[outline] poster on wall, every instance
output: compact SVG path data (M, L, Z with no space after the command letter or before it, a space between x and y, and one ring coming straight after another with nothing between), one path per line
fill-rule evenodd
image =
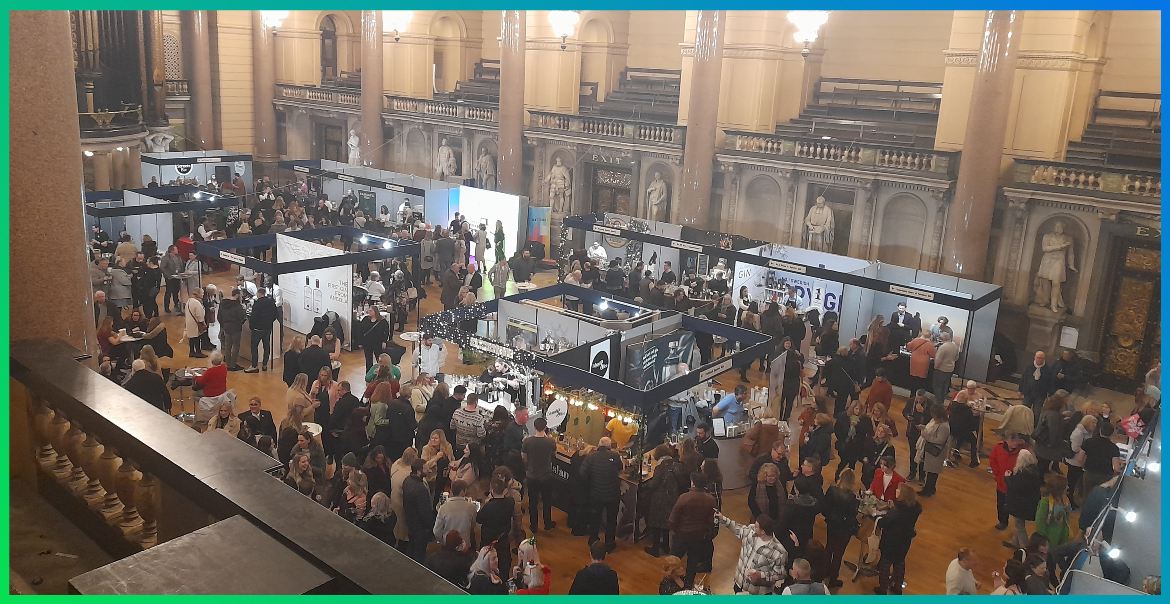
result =
M592 232L588 232L586 238L586 246L589 247L596 241L600 242L609 260L621 259L623 266L631 266L639 261L643 262L646 270L650 270L655 278L659 278L663 271L665 262L670 262L672 270L677 275L682 275L679 263L679 249L652 244L632 241L619 237ZM678 240L682 233L682 226L641 219L614 213L605 213L604 222L606 226L653 234Z
M644 390L649 390L663 383L678 373L678 364L689 363L694 350L694 334L688 331L680 331L640 344L634 344L627 347L623 353L624 365L624 375L622 381L627 385Z
M365 216L377 216L377 200L374 191L362 190L357 191L358 203L358 208L363 212Z
M542 243L546 251L546 255L550 253L551 247L551 208L545 207L538 207L534 208L529 208L527 227L527 240L534 241Z
M505 331L506 343L517 350L536 350L538 346L538 329L536 324L518 319L510 317L506 320Z
M352 320L351 297L352 266L347 263L339 266L279 275L278 283L290 303L287 307L286 326L299 333L308 334L313 328L315 319L331 312L337 314L344 333L340 334L344 344L349 346ZM342 255L342 250L278 234L277 239L277 253L282 262L286 262Z

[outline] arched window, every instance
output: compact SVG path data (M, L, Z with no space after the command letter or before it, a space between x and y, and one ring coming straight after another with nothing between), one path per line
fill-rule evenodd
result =
M321 45L320 60L322 73L321 80L323 85L331 84L339 77L338 66L337 30L336 25L332 16L325 16L321 24Z

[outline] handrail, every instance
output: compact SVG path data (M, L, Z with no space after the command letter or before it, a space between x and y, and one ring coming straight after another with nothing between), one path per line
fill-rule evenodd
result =
M529 129L562 131L592 137L599 137L613 139L624 139L634 142L681 147L685 139L686 126L612 117L601 115L585 115L567 114L543 111L529 111L531 118Z
M393 113L411 113L429 115L484 122L498 122L499 116L499 104L469 101L452 101L428 99L390 95L384 95L383 110Z
M1013 177L1015 183L1075 189L1082 191L1123 194L1147 198L1160 198L1161 188L1161 176L1159 171L1155 171L1114 166L1027 159L1014 159L1016 167Z
M22 399L31 407L41 470L81 499L92 487L100 498L122 510L117 519L144 527L153 521L146 514L152 507L139 491L163 483L215 518L243 516L315 566L335 577L346 592L378 594L462 594L456 587L267 473L279 462L226 433L198 433L75 360L82 352L57 339L32 339L12 342L10 363L15 399ZM83 453L95 454L104 445L100 460L94 461Z
M858 141L854 142L776 134L735 131L725 131L724 149L728 151L758 154L786 158L796 161L806 161L835 162L841 165L851 165L929 173L941 177L951 178L956 174L961 151L944 151Z

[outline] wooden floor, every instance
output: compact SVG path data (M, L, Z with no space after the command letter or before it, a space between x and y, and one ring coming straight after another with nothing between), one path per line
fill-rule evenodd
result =
M1011 551L1000 544L1009 534L996 530L995 487L985 460L979 468L957 467L941 473L935 497L921 500L925 510L917 525L918 534L909 553L905 594L944 594L946 569L960 547L972 547L980 558L974 575L986 586L991 586L991 572L1000 570ZM554 510L555 530L537 535L542 561L553 569L551 593L566 594L576 572L590 562L585 538L570 535L564 513ZM618 550L606 560L618 572L622 594L655 594L662 575L660 562L643 551L646 542L619 541ZM256 374L229 373L228 386L238 392L238 410L244 410L249 397L259 396L279 424L285 413L283 404L286 388L282 379L282 365L278 360L273 371ZM724 529L715 542L714 571L706 582L717 594L730 594L740 543ZM163 359L164 366L179 367L188 364L186 341L181 341L183 317L171 315L165 318L176 359ZM365 371L363 355L360 351L343 353L340 379L351 381L360 393ZM724 493L724 514L740 522L749 521L745 488ZM847 569L843 569L841 594L872 594L877 578L862 578L852 583ZM205 277L205 283L214 283L225 292L234 284L235 269ZM480 373L482 368L464 366L452 351L445 367L447 374ZM906 474L909 466L905 436L896 440L899 473ZM423 304L423 315L440 310L438 287L427 287L429 297ZM890 414L897 421L900 434L905 434L901 411L905 399L897 397ZM540 286L554 283L556 271L544 271L533 279ZM753 385L767 385L766 377L753 369L747 373ZM845 560L856 560L860 542L852 540ZM733 372L721 377L727 388L738 382L739 376ZM824 543L824 521L818 518L815 536ZM987 430L985 452L999 440ZM831 480L836 461L823 470L827 483ZM195 359L194 366L206 366L205 359ZM295 334L287 331L286 342ZM411 329L416 318L412 312Z

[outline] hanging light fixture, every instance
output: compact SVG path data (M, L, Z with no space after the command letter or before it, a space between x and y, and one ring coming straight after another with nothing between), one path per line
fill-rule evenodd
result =
M829 11L789 11L788 16L789 21L796 25L797 29L794 35L795 40L804 44L801 54L806 59L810 52L809 44L817 39L819 29L828 19Z
M580 18L578 11L553 10L555 11L549 11L548 19L553 29L554 35L561 37L561 50L564 51L567 47L567 37L574 33L574 26L579 22Z
M393 33L395 42L400 42L400 32L406 31L413 17L413 11L407 10L387 10L383 12L383 31Z
M284 19L288 17L290 11L284 10L265 10L260 12L260 17L265 26L272 29L280 27Z

